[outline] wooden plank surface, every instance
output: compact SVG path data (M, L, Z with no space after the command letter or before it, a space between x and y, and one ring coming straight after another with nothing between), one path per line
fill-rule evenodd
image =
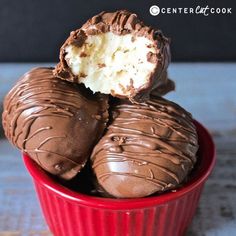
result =
M232 236L236 235L236 128L236 64L172 64L170 70L170 77L176 81L177 85L177 91L166 96L183 106L193 114L193 116L207 126L213 134L217 149L217 163L213 173L209 179L203 192L198 209L193 222L189 229L187 236ZM41 213L31 180L23 165L19 151L14 148L4 139L0 139L0 236L21 235L50 235ZM0 75L2 84L0 90L0 101L18 77L37 64L0 64Z

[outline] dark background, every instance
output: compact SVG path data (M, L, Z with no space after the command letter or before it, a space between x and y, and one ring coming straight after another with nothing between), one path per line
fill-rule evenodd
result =
M135 12L143 19L146 24L162 29L165 35L172 38L172 61L236 61L236 0L218 0L200 1L186 0L182 1L148 0L87 0L83 1L79 0L0 0L0 62L39 62L58 61L58 52L59 48L68 35L71 30L78 28L89 18L103 10L110 11L121 9L127 9ZM211 15L207 17L200 15L165 15L161 14L155 17L149 15L149 9L151 5L157 5L160 7L195 7L199 5L203 7L207 5L210 7L231 7L233 14L229 15Z

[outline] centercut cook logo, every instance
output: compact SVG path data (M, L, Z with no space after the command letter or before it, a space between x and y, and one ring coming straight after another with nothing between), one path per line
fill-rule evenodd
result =
M154 5L150 7L149 11L152 16L156 16L160 14L193 14L206 16L213 15L218 14L216 15L232 14L232 8L226 7L221 7L223 8L217 7L211 7L207 5L205 6L187 7L160 7L156 5Z

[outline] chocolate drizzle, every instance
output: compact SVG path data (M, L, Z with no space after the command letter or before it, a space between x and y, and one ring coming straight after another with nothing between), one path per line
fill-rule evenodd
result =
M70 45L74 45L80 48L85 43L86 39L92 35L97 35L109 32L122 36L128 34L132 34L134 41L136 37L145 37L153 43L149 47L154 47L156 52L147 54L147 61L156 64L155 68L151 74L149 79L146 84L137 89L133 89L132 93L129 98L131 102L148 100L150 92L156 88L162 87L162 91L167 82L167 77L162 75L165 74L170 61L170 50L169 46L170 40L164 36L162 32L146 25L139 19L137 15L126 10L120 10L115 12L102 12L88 20L81 28L71 32L71 34L62 46L60 50L60 61L54 70L54 74L62 79L75 82L80 83L79 77L73 74L65 59L66 53L65 48ZM113 92L112 96L122 97L114 93Z
M63 179L69 180L76 176L85 165L89 175L79 181L87 180L94 181L97 187L97 192L101 192L105 196L121 198L130 198L143 197L173 189L181 185L194 166L197 160L198 138L191 114L176 104L160 97L175 88L174 82L168 79L167 68L170 62L170 40L163 35L161 31L145 25L135 14L124 10L113 12L102 12L88 20L81 28L72 32L60 50L60 61L56 68L36 68L23 75L5 98L2 118L5 134L11 143L27 154L46 171ZM85 83L86 78L106 83L110 78L117 82L114 87L107 87L103 92L122 99L110 98L111 105L109 118L108 111L108 96L98 93L94 93L78 83L84 82L87 87L94 88ZM121 68L126 64L131 65L126 70L131 73L125 74L123 70L116 71L110 64L115 65L122 61ZM126 46L121 50L113 46L115 39L121 49L122 43ZM111 70L118 76L113 78L113 73L103 74L103 70ZM90 68L95 75L99 69L99 76L91 77ZM71 59L76 61L78 58L79 63L70 63ZM96 46L101 38L101 47ZM133 47L132 53L128 55L129 49ZM123 77L128 82L122 84ZM115 57L116 53L124 55ZM151 68L145 72L146 66ZM96 174L90 176L90 171ZM109 61L113 57L118 59ZM91 162L87 162L90 156ZM139 58L140 53L143 57ZM86 181L82 184L87 185ZM67 47L71 45L76 47Z
M149 195L155 192L162 192L176 187L181 183L193 167L196 161L196 153L198 148L197 135L195 127L192 121L191 115L178 105L174 103L164 99L152 96L150 100L145 103L137 104L131 104L127 102L119 102L113 107L112 112L113 120L108 128L107 132L95 147L93 151L91 159L93 164L93 168L99 183L110 195L117 197L141 197Z
M4 101L3 124L6 136L13 144L26 153L27 153L44 169L51 173L67 179L71 178L80 171L85 164L93 146L102 134L105 128L108 117L107 109L108 103L106 96L89 94L82 86L63 81L53 76L52 68L36 68L25 74L17 83L8 94Z

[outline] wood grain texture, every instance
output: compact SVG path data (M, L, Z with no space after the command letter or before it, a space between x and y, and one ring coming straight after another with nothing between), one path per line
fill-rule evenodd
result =
M236 228L236 146L236 97L235 93L236 89L236 64L184 64L172 64L170 70L170 77L176 81L177 87L176 92L170 93L167 97L183 106L192 113L194 117L208 127L213 134L217 149L217 161L216 166L204 189L196 215L186 235L187 236L235 236ZM31 235L51 235L43 219L33 187L31 179L24 167L21 158L20 152L12 147L5 139L0 139L0 236ZM0 64L0 75L2 83L0 90L1 101L3 97L20 75L36 65L37 64Z
M223 134L229 134L233 132L236 134L236 63L207 63L203 64L199 63L183 63L177 64L175 63L171 65L169 72L169 77L173 79L176 83L176 91L169 94L167 98L173 100L183 106L192 113L195 118L207 126L212 131Z
M34 191L31 179L25 169L23 163L21 159L21 155L19 151L11 146L4 138L0 142L0 212L0 236L21 235L49 235L46 225L43 220L41 212Z

